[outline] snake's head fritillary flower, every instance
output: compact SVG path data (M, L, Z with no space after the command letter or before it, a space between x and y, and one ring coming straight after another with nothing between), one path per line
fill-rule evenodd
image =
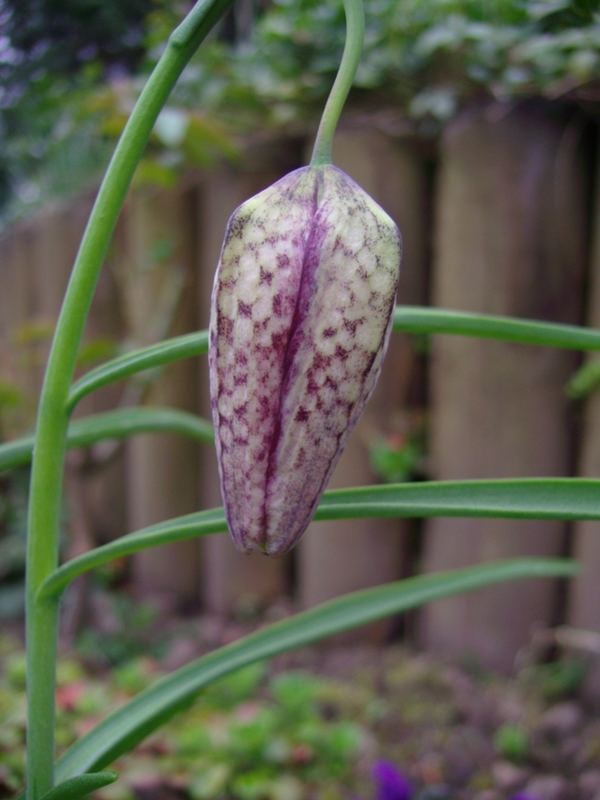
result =
M247 552L257 549L272 555L287 552L302 536L348 438L374 388L390 334L401 255L400 235L396 225L365 191L340 169L329 165L297 169L240 206L230 218L216 274L211 307L209 358L212 408L222 493L229 528L237 548Z

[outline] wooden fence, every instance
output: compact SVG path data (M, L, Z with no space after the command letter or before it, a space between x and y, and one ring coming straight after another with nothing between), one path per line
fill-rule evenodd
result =
M600 326L600 185L594 191L592 169L597 144L589 124L573 108L530 102L511 106L492 103L466 111L447 128L436 148L380 131L364 133L347 125L336 140L336 161L373 195L400 224L406 245L399 301ZM586 568L568 587L547 581L529 581L437 603L409 621L407 634L431 649L462 656L470 652L489 664L507 669L536 626L570 625L600 631L597 579L600 563L600 525L584 523L439 519L427 522L358 520L314 524L292 556L277 560L238 555L224 536L184 543L135 556L130 573L138 592L158 592L223 613L247 599L264 604L285 593L306 607L334 595L411 574L521 554L577 554ZM600 391L583 402L569 401L564 387L582 359L570 352L440 336L424 343L419 337L395 336L378 389L333 478L334 487L375 481L369 462L369 444L381 437L400 442L424 423L427 434L426 475L435 479L540 475L600 475ZM302 161L303 143L284 142L253 152L242 170L224 166L188 178L175 190L136 191L126 203L86 333L90 349L105 337L134 347L207 325L211 281L227 217L238 203ZM142 435L118 448L107 444L69 458L69 549L75 550L163 519L220 503L213 452L172 435ZM80 198L70 206L51 209L4 232L0 253L0 379L19 383L31 399L39 385L48 332L56 315L91 198ZM82 404L81 414L139 401L208 413L206 359L181 362L156 375L106 390ZM33 402L8 419L14 430L31 420ZM380 637L391 632L388 624L371 627L365 635Z

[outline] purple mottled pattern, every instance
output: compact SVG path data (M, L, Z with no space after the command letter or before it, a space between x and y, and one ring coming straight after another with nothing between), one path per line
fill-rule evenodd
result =
M394 764L386 761L381 761L376 763L372 771L373 778L376 785L376 800L410 800L413 796L413 788L411 783L405 775L396 768Z
M392 220L354 181L334 166L297 169L239 207L230 218L216 274L212 298L209 355L212 407L222 492L228 524L235 543L242 551L260 550L274 556L290 549L305 531L347 439L375 386L389 337L397 287L401 251L399 230Z

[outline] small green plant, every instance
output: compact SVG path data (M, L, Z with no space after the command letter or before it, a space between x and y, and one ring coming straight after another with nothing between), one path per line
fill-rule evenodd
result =
M272 625L197 659L140 692L76 741L55 765L56 646L61 594L73 579L111 560L155 545L228 530L223 509L210 509L155 525L58 564L65 452L67 448L108 438L122 438L140 431L170 430L209 444L214 440L210 424L194 415L170 409L137 408L116 410L70 423L70 416L79 399L105 384L181 358L207 353L209 338L205 331L189 334L113 359L73 382L82 335L96 285L124 199L160 111L187 62L230 4L230 0L199 0L171 36L129 119L101 186L78 252L52 344L40 400L35 437L16 440L0 447L0 469L32 463L27 552L27 663L28 713L26 784L27 800L63 800L85 796L117 779L107 767L195 698L202 689L242 667L388 615L412 609L430 601L497 582L532 577L573 575L576 565L566 560L528 558L477 566L453 572L425 575L347 595ZM438 515L556 519L600 519L600 481L552 478L403 483L326 492L316 508L316 519ZM600 332L575 327L430 309L393 308L386 289L386 335L392 328L420 334L442 332L577 349L600 349ZM344 0L348 31L340 69L327 103L317 139L313 166L333 175L330 144L357 66L362 46L363 14L362 0ZM324 739L314 721L304 718L285 682L276 689L287 713L299 715L298 734L303 730L303 745L324 749L334 770L352 751L356 737L344 727ZM268 710L230 735L244 759L250 744L255 753L276 744L277 718ZM261 796L266 766L257 774L232 777L232 789L241 799ZM346 388L360 388L374 361L367 360ZM322 485L301 503L303 515L314 510ZM364 346L379 357L382 352L380 331ZM364 226L367 261L372 261L372 228ZM215 785L223 776L213 776L212 789L200 788L198 792L219 793ZM354 288L365 290L363 274ZM328 474L318 464L323 485ZM349 427L355 422L353 412L346 420ZM351 246L351 238L342 240L345 249ZM218 390L217 403L228 395ZM296 521L299 530L307 520ZM258 541L267 532L258 530ZM334 448L339 448L343 429Z
M508 760L518 763L525 761L529 752L529 738L525 730L519 725L506 723L498 729L494 738L494 745L496 750L499 755Z
M360 728L353 723L326 721L320 712L317 701L320 684L313 678L297 672L275 678L271 684L266 700L232 708L228 703L224 709L226 715L219 724L209 726L200 758L199 775L190 788L193 797L202 800L224 795L239 800L250 798L302 797L309 786L317 787L341 781L352 773L353 758L357 755L363 734ZM190 729L182 735L180 745L191 737L188 746L198 753L198 734ZM203 701L213 705L216 698L210 691Z
M341 796L356 772L356 763L367 735L360 724L332 718L330 699L326 715L321 706L321 696L330 696L332 683L298 671L269 679L265 663L256 663L215 682L197 697L196 703L150 741L149 750L164 752L164 762L149 766L145 752L122 761L123 785L105 790L102 797L131 798L139 775L147 771L146 779L166 788L181 789L189 800L227 796L232 800L258 798L298 800L327 786L336 798ZM146 659L134 658L103 677L81 665L80 660L60 660L57 672L57 745L63 750L95 716L149 687L160 673L160 668ZM0 678L0 708L7 723L0 734L0 798L17 791L23 779L23 765L20 753L24 739L25 707L25 658L17 643L2 637L0 648L15 651L4 659L5 669Z
M555 701L572 697L577 694L583 683L587 672L587 664L583 659L564 657L559 660L546 663L536 664L523 670L523 681L546 700Z
M107 593L105 598L107 609L115 623L110 630L102 629L98 631L92 628L82 630L77 639L77 647L83 656L98 664L117 667L138 656L145 655L157 657L162 654L166 645L165 641L157 640L155 633L158 614L150 604L137 602L122 594Z
M422 476L424 472L425 448L424 436L422 431L411 431L405 435L397 434L375 440L369 446L369 454L371 465L376 475L386 482L395 483L414 480Z

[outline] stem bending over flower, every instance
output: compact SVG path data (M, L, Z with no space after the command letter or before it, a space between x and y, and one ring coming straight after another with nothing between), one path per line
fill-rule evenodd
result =
M346 35L345 44L338 72L324 109L316 137L311 160L311 166L317 166L332 163L332 142L339 119L354 79L359 63L363 46L365 21L364 16L363 0L344 0L344 8L346 16Z
M32 471L28 527L27 576L27 685L28 697L27 800L38 800L53 787L55 680L55 670L58 609L56 603L37 603L36 598L40 586L57 565L64 462L68 421L68 396L80 342L98 278L124 199L157 117L177 79L202 40L233 0L199 0L172 35L165 50L143 90L122 134L101 186L80 245L54 335L40 399Z

